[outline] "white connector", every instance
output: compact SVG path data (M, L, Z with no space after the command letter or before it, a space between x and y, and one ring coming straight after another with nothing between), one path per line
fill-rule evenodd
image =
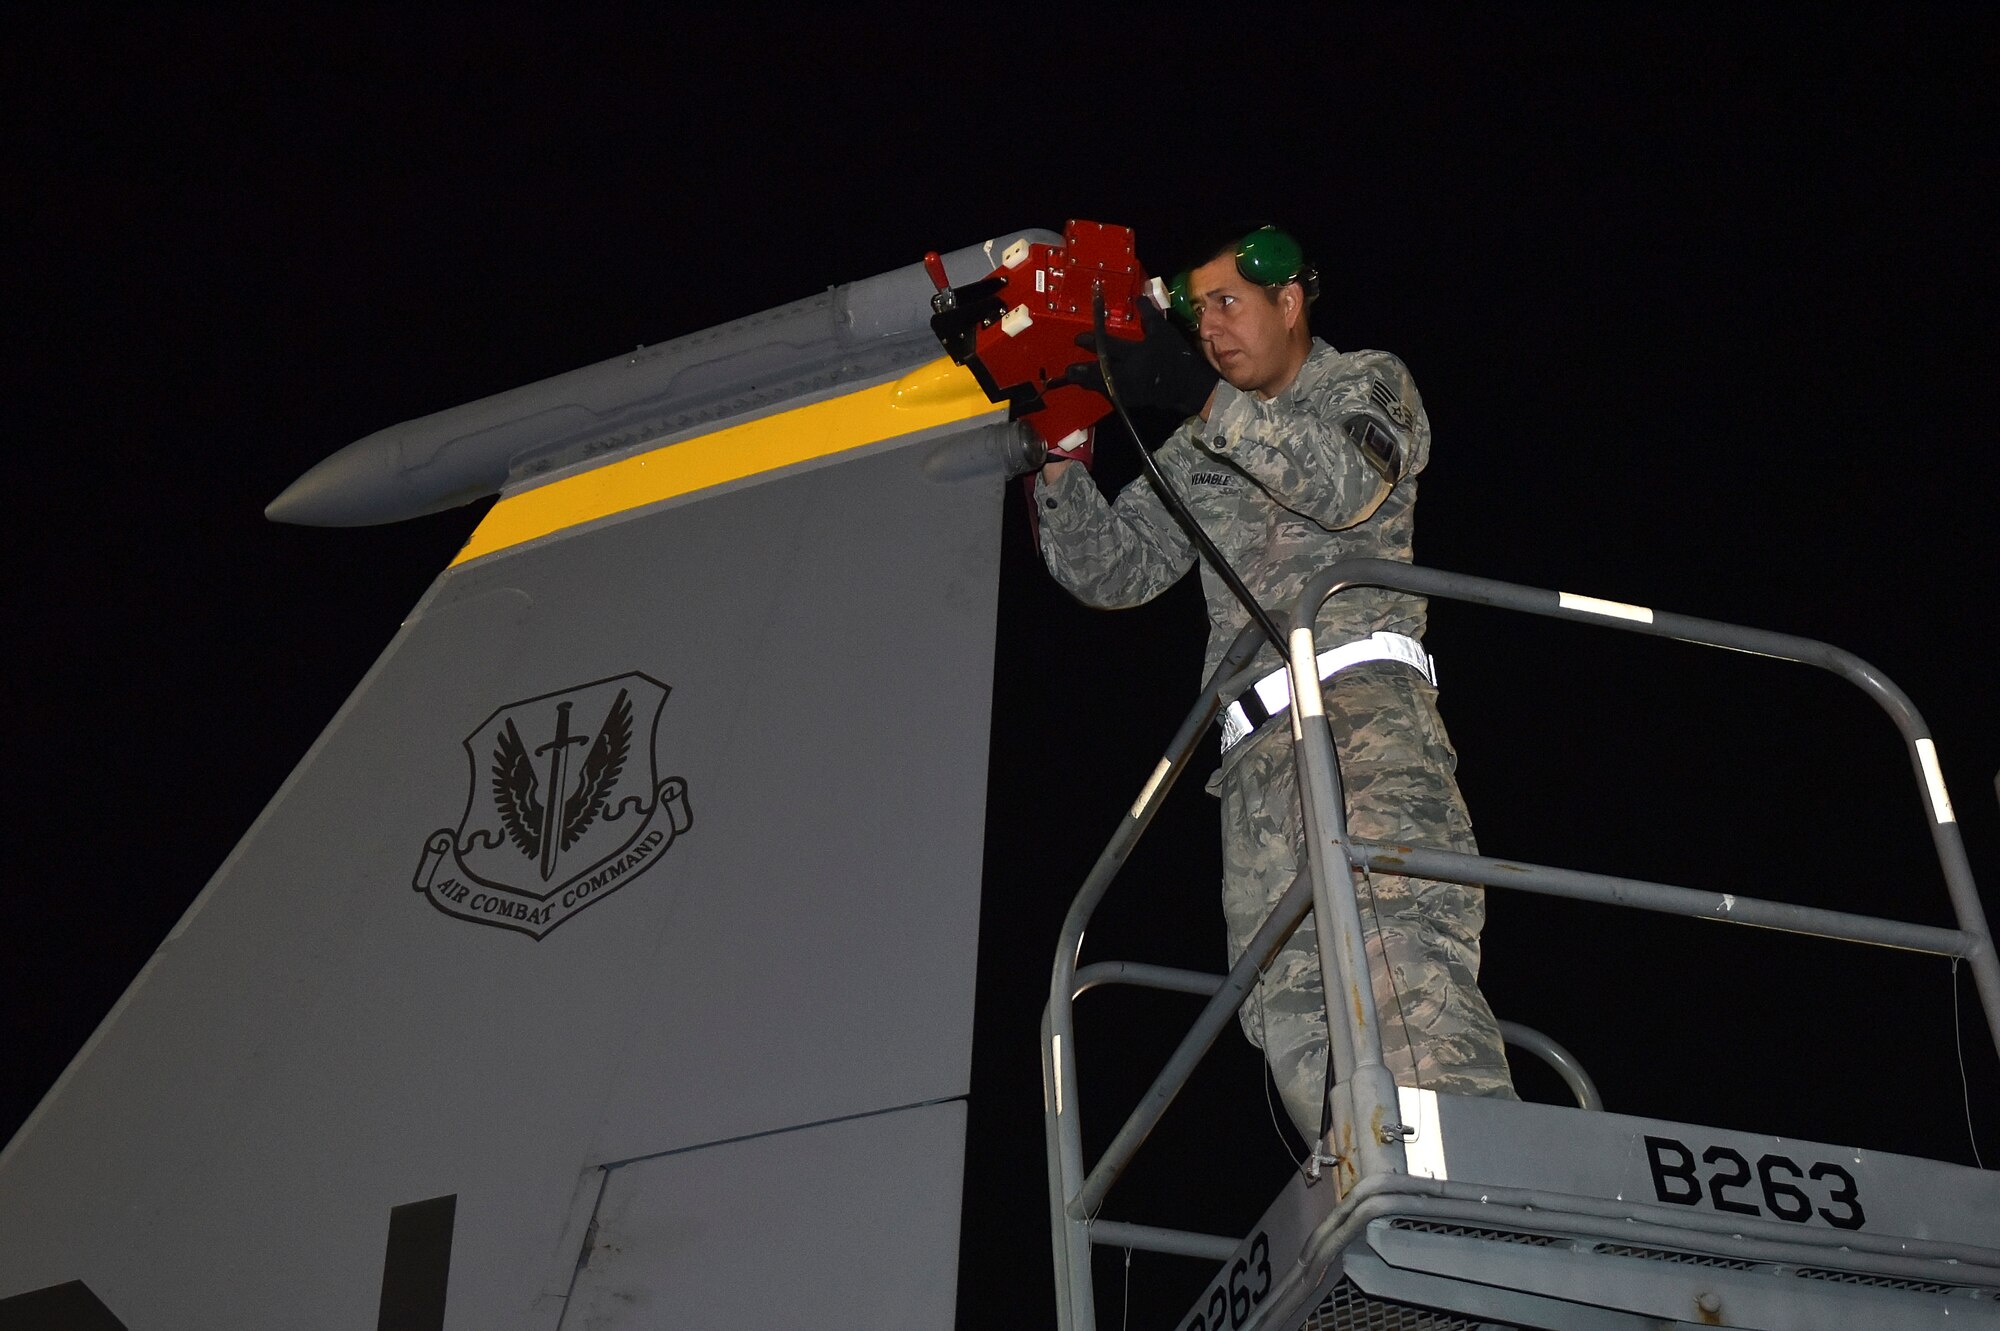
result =
M1030 242L1025 239L1018 239L1003 252L1001 259L1002 266L1011 269L1019 266L1029 256Z
M1004 334L1010 337L1015 337L1032 325L1033 319L1025 305L1017 305L1008 311L1000 320L1000 327Z

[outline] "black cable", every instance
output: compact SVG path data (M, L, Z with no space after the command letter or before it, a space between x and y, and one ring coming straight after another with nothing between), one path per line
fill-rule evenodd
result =
M1117 393L1108 356L1108 312L1101 284L1095 286L1093 302L1095 352L1107 397L1136 445L1146 474L1181 526L1283 658L1289 658L1285 635L1202 528L1159 469Z

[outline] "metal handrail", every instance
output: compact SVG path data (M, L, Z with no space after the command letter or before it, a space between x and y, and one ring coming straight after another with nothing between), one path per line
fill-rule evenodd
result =
M1346 983L1369 973L1350 866L1531 891L1966 958L2000 1055L2000 969L1927 729L1905 694L1865 661L1823 642L1619 603L1380 560L1348 560L1323 571L1302 592L1289 624L1293 716L1322 715L1312 625L1324 600L1345 589L1372 586L1592 624L1814 665L1847 678L1887 711L1903 736L1932 816L1932 835L1960 928L1952 930L1447 851L1354 842L1347 831L1338 765L1326 725L1294 726L1294 746L1305 822L1310 873L1293 883L1080 1187L1083 1168L1072 1018L1081 941L1090 917L1186 764L1262 640L1253 625L1238 635L1074 900L1059 941L1042 1027L1052 1231L1060 1326L1094 1327L1090 1251L1094 1238L1152 1238L1161 1250L1205 1254L1214 1249L1214 1237L1094 1220L1103 1198L1226 1024L1261 969L1310 906L1328 1000L1328 1035L1336 1078L1327 1086L1336 1138L1350 1147L1336 1161L1343 1196L1369 1178L1406 1172L1396 1089L1384 1063L1371 983ZM1158 972L1164 987L1196 992L1182 972L1115 964ZM1090 982L1116 977L1096 966Z
M1734 898L1738 915L1747 907L1769 907L1776 915L1801 920L1816 915L1828 928L1770 920L1742 920L1860 942L1963 956L1970 965L1996 1051L2000 1056L2000 965L1927 726L1908 696L1877 668L1853 654L1822 641L1610 601L1378 559L1356 559L1334 565L1314 578L1301 593L1289 627L1296 640L1302 631L1308 644L1320 604L1340 591L1367 586L1471 603L1806 664L1836 674L1870 697L1890 717L1904 741L1919 793L1930 815L1932 840L1959 928L1953 933L1860 915L1841 915L1746 898ZM1552 878L1563 873L1578 890L1568 893L1621 904L1641 904L1583 889L1586 879L1629 886L1632 881L1550 870L1544 875L1523 875L1503 885L1525 885L1530 877ZM1662 904L1645 907L1717 919L1706 911L1677 910ZM1344 824L1344 805L1329 811Z
M1073 998L1102 985L1123 985L1211 997L1227 983L1228 976L1160 965L1113 960L1081 967L1075 972ZM1566 1084L1582 1109L1603 1110L1601 1094L1577 1058L1566 1048L1541 1031L1518 1022L1502 1020L1497 1023L1504 1043L1532 1054L1549 1066ZM1093 1222L1094 1233L1103 1231L1111 1222ZM1180 1251L1175 1247L1160 1251Z
M1501 1020L1497 1024L1505 1044L1526 1050L1534 1054L1555 1071L1568 1087L1582 1109L1600 1111L1604 1109L1602 1098L1593 1080L1569 1050L1540 1031L1517 1022Z
M1601 902L1659 913L1714 920L1834 940L1944 956L1968 956L1979 941L1968 932L1621 877L1576 871L1430 848L1353 841L1348 858L1353 866L1379 872Z
M1264 641L1258 628L1251 624L1238 634L1173 737L1139 797L1100 854L1073 901L1060 933L1041 1033L1052 1241L1057 1283L1059 1326L1075 1326L1073 1309L1082 1307L1087 1327L1094 1323L1091 1307L1090 1241L1085 1225L1071 1218L1069 1180L1083 1175L1080 1116L1072 1089L1076 1083L1072 991L1084 932L1095 909L1219 713L1221 693L1254 656Z

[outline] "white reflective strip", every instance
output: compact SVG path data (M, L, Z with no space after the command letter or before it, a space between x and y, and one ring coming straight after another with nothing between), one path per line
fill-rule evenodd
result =
M1052 1036L1052 1077L1054 1089L1055 1113L1061 1115L1063 1107L1063 1095L1061 1045L1061 1035L1057 1033Z
M1435 686L1434 667L1432 660L1418 641L1405 635L1384 631L1377 631L1367 638L1322 652L1318 660L1319 675L1323 680L1338 672L1354 665L1383 660L1399 662L1417 669Z
M1448 1178L1435 1091L1398 1086L1399 1112L1404 1126L1415 1129L1415 1136L1405 1141L1406 1163L1410 1176L1443 1180Z
M1291 705L1291 695L1289 674L1281 668L1258 680L1252 687L1268 714L1274 716Z
M1324 716L1324 711L1320 690L1317 686L1319 678L1312 646L1311 629L1299 628L1293 631L1290 641L1291 679L1298 695L1299 716Z
M1225 711L1222 719L1221 748L1225 753L1238 742L1253 732L1248 719L1247 713L1240 702L1232 702Z
M1561 608L1581 611L1607 617L1646 623L1652 623L1654 618L1653 611L1647 607L1596 598L1565 592L1559 592L1559 603Z
M1131 809L1130 816L1135 819L1139 818L1157 789L1169 772L1171 765L1168 759L1162 758Z
M1941 825L1955 822L1955 815L1945 785L1934 742L1927 737L1916 741L1916 747L1927 784L1936 822Z
M1364 639L1320 652L1316 664L1318 678L1323 681L1352 666L1386 659L1409 665L1425 675L1435 688L1437 680L1435 662L1416 639L1386 631L1379 631ZM1254 682L1251 687L1270 718L1290 710L1292 699L1290 667L1282 667ZM1251 730L1241 702L1231 703L1224 713L1224 751ZM1295 740L1302 734L1296 714L1290 723ZM1323 715L1323 704L1317 703L1306 715Z

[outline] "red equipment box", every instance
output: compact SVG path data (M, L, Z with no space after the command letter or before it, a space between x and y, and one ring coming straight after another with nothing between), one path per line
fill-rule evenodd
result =
M1086 335L1094 330L1093 299L1101 288L1107 309L1106 328L1110 336L1136 341L1143 336L1136 303L1149 279L1136 257L1134 234L1129 228L1083 220L1068 221L1061 246L1018 241L1003 254L1002 263L985 279L957 288L948 287L937 253L926 254L925 267L940 290L933 298L933 328L953 360L970 368L991 400L1011 402L1015 418L1026 420L1051 448L1068 450L1088 441L1087 428L1111 412L1109 401L1094 391L1058 381L1070 365L1095 358Z

